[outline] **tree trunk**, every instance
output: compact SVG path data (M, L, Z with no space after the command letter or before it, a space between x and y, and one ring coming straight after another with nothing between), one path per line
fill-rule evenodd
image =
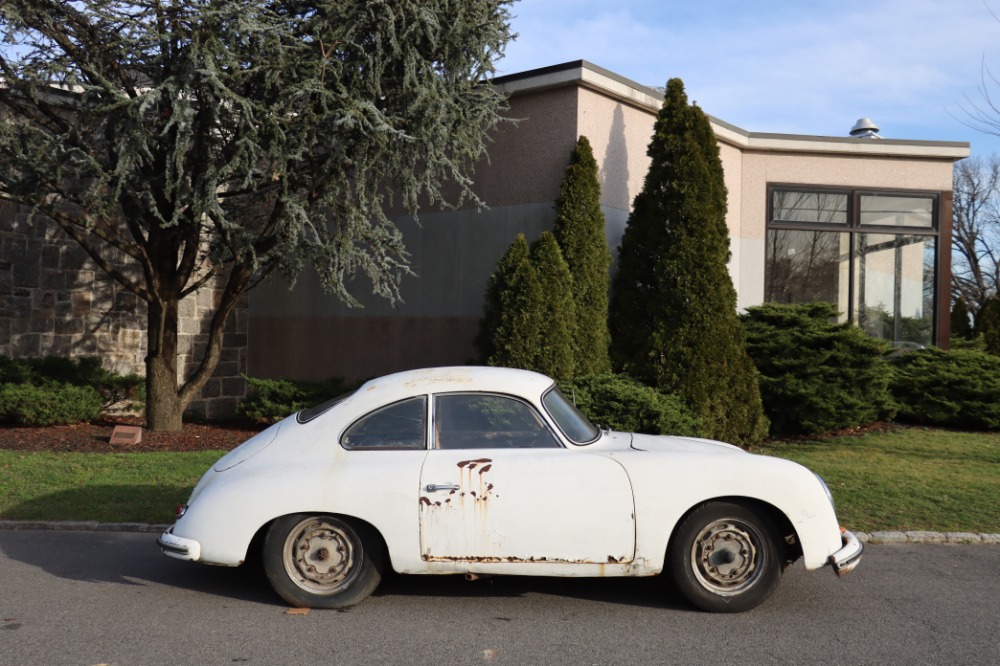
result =
M148 429L155 431L180 431L182 427L183 405L178 392L177 357L178 325L178 300L174 299L164 303L149 303L147 320L148 352L145 360L146 370L146 424Z

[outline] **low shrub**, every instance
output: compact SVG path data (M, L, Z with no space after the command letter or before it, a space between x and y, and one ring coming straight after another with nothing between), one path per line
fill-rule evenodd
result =
M749 308L742 318L747 333L747 348L760 373L761 393L765 409L771 421L771 435L816 434L893 418L895 407L889 388L891 372L884 355L888 350L887 343L867 335L855 325L836 323L838 312L833 304L819 302L793 305L769 303Z
M103 407L101 395L94 388L52 383L42 386L37 386L30 384L8 384L0 386L0 421L29 426L44 426L92 421L100 416Z
M91 356L72 359L56 356L15 359L0 355L0 384L27 384L35 386L68 385L93 388L101 397L103 410L116 406L128 409L139 409L145 401L145 385L143 376L135 374L122 375L105 369L102 365L100 358Z
M240 404L237 410L240 415L251 423L259 425L270 425L302 409L318 404L348 391L351 387L341 378L336 377L321 381L310 381L279 379L261 379L244 376L247 383L247 396Z
M933 425L969 429L1000 430L1000 357L979 350L961 349L944 351L934 347L900 354L892 359L893 368L891 390L899 406L898 420L925 425Z
M703 436L702 425L693 416L678 396L662 393L626 375L600 374L559 382L560 389L593 422L619 431L692 436Z

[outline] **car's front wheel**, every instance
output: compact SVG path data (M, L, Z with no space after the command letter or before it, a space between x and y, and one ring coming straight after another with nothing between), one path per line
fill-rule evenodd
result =
M341 608L356 604L371 594L380 583L383 561L382 552L373 535L362 535L352 524L341 518L325 515L296 514L277 519L268 530L263 545L263 565L270 583L280 597L295 607L330 608Z
M682 520L673 537L667 556L668 573L679 591L690 603L704 610L714 612L741 612L756 607L770 596L779 582L784 557L781 549L784 542L777 538L773 523L766 514L743 505L729 502L708 502L695 509Z

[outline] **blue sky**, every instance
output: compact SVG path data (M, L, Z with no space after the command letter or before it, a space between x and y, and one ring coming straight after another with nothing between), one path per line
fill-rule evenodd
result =
M508 47L497 74L504 75L582 58L642 84L663 86L669 77L683 78L689 97L708 113L749 131L845 136L859 117L871 117L886 138L971 142L973 154L1000 153L1000 139L968 127L967 107L983 104L983 64L1000 77L1000 0L868 0L864 2L813 0L639 0L521 0L513 6L513 29L519 36ZM988 86L1000 104L1000 82Z

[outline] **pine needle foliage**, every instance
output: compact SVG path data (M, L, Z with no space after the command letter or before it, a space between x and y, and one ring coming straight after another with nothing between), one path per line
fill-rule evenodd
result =
M486 360L487 364L494 366L533 369L538 360L543 330L544 297L537 273L531 261L531 251L524 235L520 233L499 262L488 287L487 315L483 323L483 345L491 351Z
M891 419L896 411L889 389L891 370L884 356L888 349L887 343L866 334L858 327L848 323L836 323L838 312L835 305L823 302L793 305L769 303L749 308L742 318L746 330L748 351L760 373L760 390L773 435L817 434Z
M559 380L573 378L575 369L574 336L579 322L573 296L575 281L563 256L555 236L550 232L543 232L532 249L531 261L537 276L542 294L540 326L542 330L539 340L536 359L529 369L531 369Z
M479 330L475 341L482 362L493 365L492 360L497 358L497 332L501 327L501 321L505 317L504 308L510 301L509 294L515 272L523 261L530 261L530 248L525 236L520 233L500 259L488 282L484 300L484 314L479 323Z
M306 266L314 268L324 289L350 304L358 304L349 287L356 275L378 295L395 301L410 262L399 232L382 211L392 204L416 213L419 202L448 206L474 197L468 175L484 153L485 137L499 122L507 101L487 84L509 38L510 0L316 0L306 3L279 0L5 0L0 6L0 115L0 193L57 224L87 251L95 263L148 305L147 419L152 429L179 429L182 410L200 391L218 362L224 325L243 293L274 272L292 280ZM176 366L178 302L208 284L223 286L205 354L196 370L178 387Z
M573 300L575 304L576 324L574 339L575 373L581 375L604 374L610 372L608 316L610 281L609 270L612 259L605 236L605 219L600 207L600 188L598 168L590 143L586 136L580 136L572 154L560 190L554 232L573 279Z
M1000 357L1000 295L993 295L986 300L979 312L976 321L976 333L982 336L986 352Z
M728 271L729 237L726 219L727 195L717 143L707 117L698 106L689 104L681 79L670 79L648 151L651 161L642 191L636 196L619 251L619 271L614 281L611 312L612 360L625 372L662 391L680 395L710 436L740 444L758 443L767 433L768 425L761 403L756 370L746 352L744 333L736 314L736 294Z
M967 340L973 338L973 329L970 318L970 312L964 297L960 295L954 304L950 316L951 337Z

